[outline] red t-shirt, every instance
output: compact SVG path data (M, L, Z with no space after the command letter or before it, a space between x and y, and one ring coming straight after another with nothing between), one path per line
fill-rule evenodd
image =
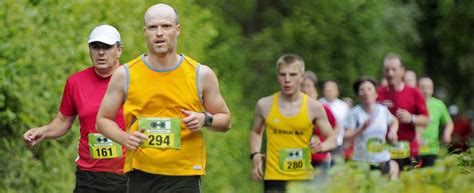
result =
M404 85L404 88L400 91L395 91L391 90L387 87L380 87L378 90L378 96L377 101L382 104L388 107L389 111L395 116L398 109L404 109L412 114L417 115L422 115L429 116L426 104L424 97L421 92L417 88ZM400 123L398 131L398 140L405 140L410 142L411 152L410 150L412 156L419 156L419 143L415 140L416 136L415 125L411 123Z
M469 141L471 134L472 131L471 126L469 120L465 117L461 115L462 116L459 116L455 117L453 121L454 125L452 136L452 142L451 144L452 148L456 149L465 150L469 149Z
M312 161L317 161L315 162L321 163L327 159L330 155L329 151L325 153L316 153L312 154ZM333 128L336 124L336 120L333 114L330 109L327 105L323 104L324 109L327 115L329 123ZM317 127L315 127L313 133L314 131L314 135L318 136L321 142L325 140L326 139L322 136Z
M96 129L96 118L101 101L106 92L110 77L104 78L97 75L93 67L90 67L69 77L66 83L60 108L61 113L66 116L78 116L80 124L80 135L78 151L80 153L76 163L79 169L83 170L101 172L108 172L120 174L123 173L123 169L125 154L125 148L122 146L123 156L119 158L109 159L91 159L88 142L88 133L99 133ZM121 107L116 118L116 122L120 128L124 129L124 121Z

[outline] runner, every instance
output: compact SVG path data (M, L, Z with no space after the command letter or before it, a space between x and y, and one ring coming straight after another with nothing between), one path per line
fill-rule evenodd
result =
M432 96L434 88L433 87L433 81L428 77L422 77L419 81L419 87L423 94L427 103L428 110L430 115L430 122L427 128L424 129L421 140L420 145L420 151L423 167L433 166L438 156L439 151L440 147L439 145L440 141L440 132L442 131L441 143L445 144L449 144L451 141L451 135L453 131L453 123L451 119L447 108L444 103L440 100ZM443 129L439 130L441 125L443 125Z
M230 127L231 115L220 91L217 77L208 66L202 65L184 54L177 54L177 39L180 34L180 26L177 12L167 4L157 4L152 6L146 11L144 19L144 31L148 48L147 53L136 58L117 70L112 77L109 87L100 107L97 119L97 126L100 132L123 145L127 148L126 160L124 170L129 173L128 188L129 193L152 192L195 193L200 193L200 176L205 175L206 161L206 150L201 129L205 127L212 131L226 132ZM123 103L126 131L120 130L113 118Z
M326 152L336 147L335 135L333 132L321 103L309 97L301 92L300 88L303 81L304 65L304 61L298 56L294 54L285 54L279 58L277 62L278 80L280 87L280 91L272 95L260 99L257 103L256 111L250 135L250 157L253 163L252 176L254 180L264 179L264 190L266 193L273 192L286 192L287 181L304 180L309 180L313 178L310 153L312 152ZM315 142L310 144L313 129L316 124L321 132L327 139L323 142ZM262 138L264 132L266 137L265 149L262 149Z
M107 25L103 25L95 27L89 37L89 51L93 66L72 75L67 80L58 114L50 123L41 127L29 129L23 136L26 144L31 147L45 139L54 139L63 136L69 132L77 115L80 123L79 156L76 162L77 167L76 178L75 193L107 192L126 192L127 176L123 175L124 155L124 149L123 147L98 133L95 127L96 123L96 116L101 101L106 91L111 75L120 65L119 59L122 53L123 49L119 32L114 27ZM119 128L123 129L124 125L122 113L122 109L119 109L117 114L113 118L117 123Z
M324 180L331 165L331 155L328 151L324 153L312 153L312 159L311 164L321 170L315 175L316 177L321 176L323 181ZM317 76L313 73L315 72L307 71L304 74L304 80L302 84L302 92L306 93L310 97L316 100L318 97L317 86ZM336 123L336 120L333 114L327 105L322 104L328 118L328 120L335 133L338 133L339 128ZM313 132L314 135L313 140L319 141L323 141L325 140L319 131L318 127L314 127Z
M389 111L385 106L376 103L377 96L376 91L377 86L375 79L368 77L361 77L353 83L353 91L358 97L361 103L351 110L348 120L348 128L345 134L345 139L350 140L355 140L353 160L357 162L365 162L370 164L370 168L380 170L384 174L389 174L390 178L394 180L398 178L399 169L397 163L390 159L390 154L385 147L386 137L392 142L396 142L397 140L398 121Z
M405 166L421 167L421 159L419 155L419 133L416 132L415 127L424 128L428 125L429 121L428 112L424 98L420 91L416 87L405 86L402 78L404 75L405 68L400 56L396 54L391 53L386 55L383 61L384 75L388 82L388 86L380 87L377 92L378 96L377 101L386 106L387 106L391 113L396 116L399 123L398 137L399 141L395 147L391 148L391 158L398 162L401 172Z
M338 147L333 151L332 150L331 155L337 160L338 156L342 161L345 158L344 145L348 146L344 142L344 135L346 123L345 122L349 113L350 109L347 103L342 100L338 98L340 93L338 83L334 80L328 80L323 83L323 97L318 100L322 103L326 105L330 108L336 119L339 128L337 131L337 143Z
M473 132L473 130L471 124L471 120L467 117L462 109L458 108L458 106L456 105L450 105L449 107L449 111L452 117L453 121L454 127L452 135L452 141L450 145L449 143L448 150L451 153L457 154L470 151L470 143Z

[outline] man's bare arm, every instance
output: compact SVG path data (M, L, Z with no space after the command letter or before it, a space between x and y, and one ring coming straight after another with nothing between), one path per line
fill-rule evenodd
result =
M319 152L324 152L329 151L335 148L336 148L337 144L336 139L336 134L333 130L328 120L327 116L323 107L321 103L315 100L310 100L309 103L310 111L312 114L312 122L317 125L318 129L319 129L321 134L326 138L324 142L317 144L312 144L312 147L314 151Z
M444 130L442 138L442 142L445 144L447 144L451 143L451 136L453 132L454 126L453 122L450 118L444 127Z
M264 156L260 151L261 151L262 141L262 137L265 121L265 119L262 112L263 112L263 108L265 108L262 99L257 103L256 111L255 109L254 121L252 125L252 130L251 130L249 138L250 152L252 156L252 167L253 165L252 173L252 177L255 181L256 180L262 179L263 175L262 163Z
M231 114L220 92L218 80L216 76L212 70L208 66L202 65L200 67L200 76L199 82L203 87L202 93L203 95L203 104L206 111L213 115L213 120L212 124L209 128L210 130L224 132L230 129L231 125Z
M417 126L418 127L426 128L428 126L429 122L429 117L424 115L413 115L411 116L416 116L416 118L412 118L413 124Z
M63 115L60 111L57 115L49 124L38 127L36 128L32 128L25 132L23 136L24 140L28 147L32 147L43 140L44 139L53 139L58 138L65 135L71 128L76 116L67 116Z
M429 117L425 115L419 114L420 115L413 114L408 111L404 109L398 109L395 115L401 124L402 123L411 123L418 127L422 128L426 128L428 126L429 122Z
M98 112L97 117L97 130L101 133L106 137L111 139L119 143L124 146L128 149L133 150L137 148L141 143L143 139L148 139L145 135L139 132L135 132L131 134L129 134L120 129L115 120L119 110L123 103L125 94L124 92L124 88L126 81L126 75L124 66L120 66L113 75L109 83L107 91L103 99Z

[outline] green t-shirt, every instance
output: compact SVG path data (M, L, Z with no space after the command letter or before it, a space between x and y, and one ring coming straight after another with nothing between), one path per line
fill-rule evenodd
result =
M448 123L451 119L448 111L445 105L441 100L431 97L427 102L427 109L428 107L430 121L428 126L423 133L421 142L420 147L420 151L421 155L437 155L439 151L439 139L440 125L444 125Z

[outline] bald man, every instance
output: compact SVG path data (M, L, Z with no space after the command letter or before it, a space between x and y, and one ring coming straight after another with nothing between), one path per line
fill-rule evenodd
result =
M146 11L144 19L144 31L148 49L146 54L141 55L118 69L117 73L113 75L97 116L97 129L104 135L126 147L127 151L124 169L129 175L129 193L152 192L195 193L200 192L200 176L205 174L206 160L206 151L201 129L205 127L212 131L225 132L230 128L231 114L220 92L217 77L209 67L201 64L183 54L177 54L177 39L180 34L180 26L177 13L173 8L165 4L155 4ZM122 104L126 131L121 131L114 120L115 116Z
M428 77L424 77L419 80L419 88L422 92L425 98L428 110L430 117L430 121L428 126L423 132L421 137L420 148L420 152L423 165L421 166L426 167L433 166L437 158L439 151L439 146L440 140L443 144L449 144L451 141L451 135L453 131L453 122L450 117L448 110L445 104L440 100L432 96L434 89L433 81ZM441 141L439 138L441 131L443 132L441 136ZM443 130L439 130L442 125Z
M410 70L406 70L404 74L403 80L405 84L411 87L417 87L417 80L416 73L414 71Z

